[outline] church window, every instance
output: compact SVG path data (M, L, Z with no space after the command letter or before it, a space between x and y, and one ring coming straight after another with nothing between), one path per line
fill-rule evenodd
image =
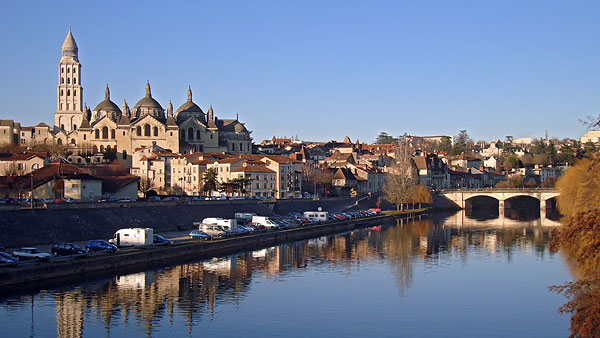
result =
M73 125L73 129L76 130L77 130L77 126L75 125Z
M73 68L73 73L76 73L77 69L78 68Z
M235 143L232 143L232 151L235 151Z
M74 84L78 83L77 82L76 78L74 78L73 81Z
M191 128L188 128L188 139L193 140L194 138L194 132L193 128L189 127Z
M111 139L115 139L116 133L117 132L113 129L111 129Z
M57 141L58 145L62 145L62 139L59 138ZM19 165L21 165L20 163Z
M61 78L61 84L64 84L64 78Z
M123 160L126 160L127 158L127 151L125 150L123 150L123 154L122 157L123 155Z
M67 84L70 84L70 78L67 78Z
M211 132L210 139L213 139L213 134Z
M142 134L141 127L139 126L137 126L136 131L137 136L142 136Z
M61 73L64 73L64 67L61 68Z
M196 139L200 140L201 138L201 132L202 131L198 130L196 132Z
M70 90L67 90L67 96L70 96Z
M70 68L67 68L67 73L70 73Z
M100 138L100 133L99 129L95 129L95 138L98 139Z
M86 134L84 134L83 137L84 140L86 140Z
M76 90L74 90L73 95L76 96L77 96L77 94Z
M61 88L60 95L61 96L65 95L64 94L64 92Z
M126 134L124 130L123 132L123 136L127 135Z
M144 136L151 136L151 128L149 124L145 124L144 127Z
M153 129L153 133L156 138L158 135L158 127L155 126Z
M170 136L173 136L173 132L170 132Z
M63 129L64 131L65 128L64 124L61 124L61 129ZM24 135L23 134L23 136L24 136Z
M108 127L106 126L105 125L102 129L102 138L104 139L108 139Z
M75 145L76 143L75 139L71 139L71 144Z

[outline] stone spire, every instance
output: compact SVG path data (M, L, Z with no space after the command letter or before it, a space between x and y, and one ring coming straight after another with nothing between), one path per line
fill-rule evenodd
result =
M147 80L146 89L145 88L146 93L146 97L151 97L151 90L149 82L149 80Z
M168 105L167 114L168 117L173 117L173 106L171 100L170 100ZM191 91L188 90L188 100L190 100L191 95Z
M77 61L78 53L78 47L75 41L71 32L71 25L69 25L69 30L67 35L63 43L62 48L62 55L63 57L67 56L75 58Z
M125 99L124 100L122 107L122 111L125 116L130 117L130 110L128 105Z
M110 98L110 93L109 89L108 84L106 84L105 93L105 100L109 100Z
M191 86L188 86L187 97L187 101L190 102L192 101L192 95Z
M212 105L210 105L210 106L207 113L207 119L208 121L212 121L214 119L214 115Z

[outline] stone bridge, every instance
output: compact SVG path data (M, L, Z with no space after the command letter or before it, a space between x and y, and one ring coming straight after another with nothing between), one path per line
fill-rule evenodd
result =
M499 201L499 210L504 210L505 201L517 197L526 196L535 198L540 201L540 209L545 211L547 201L560 195L557 189L530 189L520 189L516 188L514 189L486 189L464 190L453 190L440 192L440 195L444 196L462 209L465 209L466 201L472 198L483 196L494 198Z

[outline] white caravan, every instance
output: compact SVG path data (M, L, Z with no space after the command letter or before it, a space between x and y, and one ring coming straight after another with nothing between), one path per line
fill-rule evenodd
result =
M124 229L120 229L114 234L113 238L109 240L110 243L115 245L119 247L130 246L136 246L153 245L153 228L126 228Z

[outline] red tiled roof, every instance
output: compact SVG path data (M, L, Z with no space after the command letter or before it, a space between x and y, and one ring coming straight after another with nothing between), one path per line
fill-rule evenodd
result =
M246 167L241 167L231 171L234 172L248 172L267 173L276 173L276 172L270 169L263 166L244 166Z

